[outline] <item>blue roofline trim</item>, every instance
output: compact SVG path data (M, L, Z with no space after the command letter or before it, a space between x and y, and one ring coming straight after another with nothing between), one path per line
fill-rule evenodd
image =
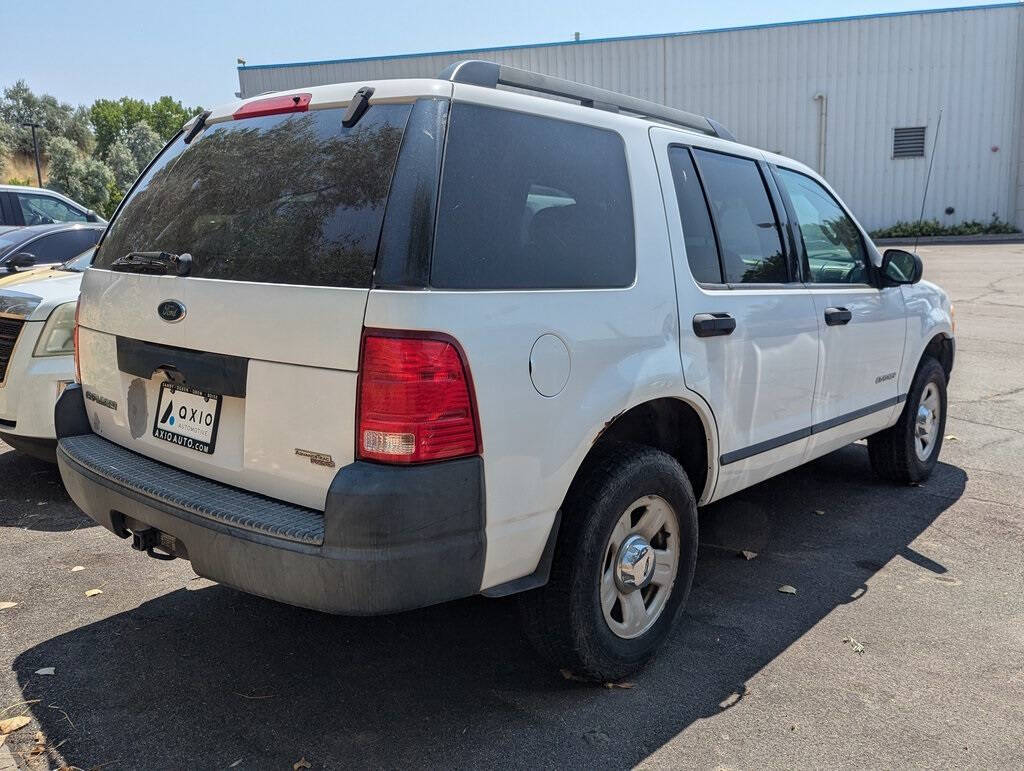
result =
M286 68L330 64L396 60L434 56L451 56L476 54L488 52L564 46L574 46L591 44L689 36L738 31L747 31L815 24L955 12L996 9L1013 7L1024 8L1024 4L1017 1L981 5L900 11L759 24L743 26L705 29L667 33L657 33L542 43L498 46L363 57L252 65L238 65L238 71Z

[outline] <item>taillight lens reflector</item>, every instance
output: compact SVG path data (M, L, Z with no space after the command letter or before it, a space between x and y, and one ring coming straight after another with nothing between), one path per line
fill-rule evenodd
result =
M73 329L73 344L75 372L75 381L81 385L82 381L80 367L79 325L80 299L76 304Z
M358 426L358 453L361 458L393 463L417 463L473 455L479 453L479 441L470 378L458 346L451 340L440 336L412 337L367 334L364 338L361 363Z
M281 95L254 100L245 104L231 115L234 120L266 116L276 114L294 112L307 112L312 95L308 93L297 93L299 94Z

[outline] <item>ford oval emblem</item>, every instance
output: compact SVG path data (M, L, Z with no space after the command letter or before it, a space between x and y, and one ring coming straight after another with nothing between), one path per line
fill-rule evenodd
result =
M186 314L186 308L182 302L175 300L165 300L158 305L157 311L160 318L167 322L172 323L180 321Z

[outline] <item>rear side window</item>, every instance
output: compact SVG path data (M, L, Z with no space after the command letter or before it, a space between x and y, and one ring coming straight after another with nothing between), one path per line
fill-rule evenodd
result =
M109 268L113 261L132 251L163 251L193 255L193 277L272 283L356 287L369 287L389 187L411 104L381 104L372 106L352 129L342 127L343 108L268 116L213 124L187 146L180 137L168 147L140 181L114 221L97 254L94 267Z
M96 243L102 233L102 229L96 228L68 231L42 237L26 246L24 250L34 255L37 263L45 263L64 262L80 254L85 250Z
M459 102L452 106L441 188L430 282L437 288L474 289L612 288L629 286L635 278L635 258L633 214L623 139L618 134L594 127Z
M23 193L16 193L15 195L19 203L25 225L50 224L60 222L87 222L86 214L51 196Z
M761 173L755 161L734 156L698 149L694 150L719 236L723 269L727 283L787 283L789 278L779 226Z
M681 147L670 147L669 160L681 218L686 252L690 268L695 280L701 283L722 283L722 275L714 232L704 194L688 149Z

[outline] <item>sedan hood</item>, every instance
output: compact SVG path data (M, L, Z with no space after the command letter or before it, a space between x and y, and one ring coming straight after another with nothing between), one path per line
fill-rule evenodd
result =
M35 270L0 279L0 311L17 315L24 315L27 321L45 320L54 307L63 303L77 301L82 277L80 273L49 269Z

